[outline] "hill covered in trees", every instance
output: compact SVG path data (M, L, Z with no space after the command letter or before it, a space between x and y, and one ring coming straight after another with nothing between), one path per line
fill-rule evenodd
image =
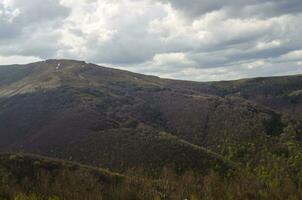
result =
M49 60L25 65L0 66L0 151L14 153L1 155L1 174L7 174L5 170L32 170L38 162L30 156L25 156L24 162L18 162L13 159L16 152L37 154L66 160L91 166L88 179L95 180L99 172L94 173L96 168L108 169L124 175L118 175L119 184L127 183L121 179L131 180L127 187L118 187L117 182L98 182L114 188L111 194L125 194L119 188L129 188L128 192L133 194L138 199L185 199L300 199L302 182L302 124L301 120L302 98L302 76L261 78L222 82L194 82L163 79L99 66L81 61L65 60ZM11 198L15 195L46 194L43 198L54 197L63 198L55 189L49 194L39 188L35 191L24 188L25 184L15 181L2 183L3 186L10 184L17 188L14 194L8 193ZM62 172L51 171L52 161L42 166L43 171L50 171L46 183L52 176L57 184L63 181L56 175ZM29 182L35 183L41 181L36 170L29 175ZM77 173L64 165L65 161L57 161L63 168L63 173ZM27 180L28 176L21 173L19 177L11 180ZM126 192L124 198L105 195L105 199L115 198L126 199ZM166 185L160 177L166 177ZM13 176L17 176L18 172L12 171Z

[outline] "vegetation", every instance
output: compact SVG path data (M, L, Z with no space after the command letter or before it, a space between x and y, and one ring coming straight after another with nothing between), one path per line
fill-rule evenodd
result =
M68 60L50 60L22 66L5 66L0 68L0 151L13 153L0 154L0 200L17 199L65 200L90 199L184 199L227 200L240 199L281 200L285 199L294 200L302 199L302 95L302 76L248 79L235 81L203 83L170 80L101 67L83 62ZM54 159L23 153L31 153L53 157Z
M84 166L78 164L29 155L21 155L7 154L1 156L1 166L0 175L1 179L0 192L0 199L36 200L79 199L148 199L221 199L229 200L238 199L256 199L265 200L278 199L282 200L287 199L296 200L301 199L302 195L301 157L290 155L290 159L277 157L268 153L256 167L247 164L242 166L234 171L222 175L212 171L206 174L202 174L192 171L188 171L180 175L177 174L172 170L165 167L159 177L151 177L145 174L144 169L132 169L127 171L127 175L124 176L101 170Z

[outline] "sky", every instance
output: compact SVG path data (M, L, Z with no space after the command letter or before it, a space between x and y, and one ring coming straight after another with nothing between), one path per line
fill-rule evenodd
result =
M25 0L0 0L0 65L28 63L41 60L57 58L83 60L101 65L129 70L135 72L154 75L166 78L200 81L227 80L263 76L273 76L297 74L302 73L302 0L296 0Z

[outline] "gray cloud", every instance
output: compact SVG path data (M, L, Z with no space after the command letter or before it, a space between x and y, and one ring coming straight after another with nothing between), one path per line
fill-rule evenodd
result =
M69 13L69 8L65 7L60 4L59 0L31 0L27 1L21 0L14 0L12 5L15 7L19 9L20 13L19 17L15 20L20 21L21 21L25 24L32 23L39 23L45 21L49 21L54 20L59 18L63 18L67 17Z
M268 17L277 16L285 14L291 14L300 13L302 9L301 0L243 0L245 1L239 0L227 0L229 1L221 0L192 0L189 2L185 0L156 0L165 3L169 2L174 7L179 10L181 10L187 15L192 17L196 17L207 13L219 10L226 10L229 14L234 16L249 17L253 16L254 17Z
M42 58L46 58L49 56L55 55L59 48L58 41L60 36L57 31L61 24L61 20L67 17L69 13L69 9L61 5L58 0L45 0L47 1L33 0L26 1L20 0L10 0L7 6L5 3L0 3L0 25L1 29L0 34L0 53L3 55L37 56Z

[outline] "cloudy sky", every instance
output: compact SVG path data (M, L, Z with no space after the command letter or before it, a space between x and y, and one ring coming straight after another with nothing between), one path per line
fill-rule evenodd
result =
M156 75L163 77L202 81L235 79L249 77L282 75L302 73L302 0L296 0L25 0L0 0L0 64L24 63L51 58L64 58L81 60L124 69L141 73Z

